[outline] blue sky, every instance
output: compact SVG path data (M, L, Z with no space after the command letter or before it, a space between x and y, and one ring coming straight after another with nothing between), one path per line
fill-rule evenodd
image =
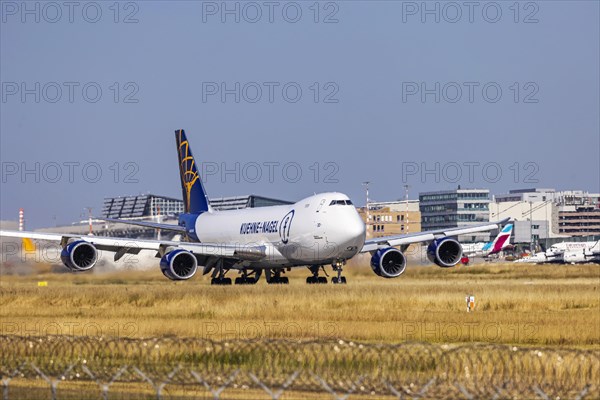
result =
M472 10L459 3L427 2L428 14L420 2L362 1L316 2L273 2L271 10L262 2L141 1L119 3L118 14L113 2L83 3L73 10L41 3L2 2L0 38L2 97L0 104L0 156L2 163L2 189L0 195L0 220L16 219L19 206L25 208L30 229L77 220L89 205L99 214L103 197L151 192L180 198L180 191L173 130L185 128L197 161L205 163L206 187L211 197L253 193L293 200L321 191L342 191L359 204L364 204L363 181L371 181L371 198L388 201L404 196L403 184L409 184L411 199L420 191L467 187L487 187L495 194L522 187L549 187L600 192L599 3L595 1L552 1L530 2L475 2Z

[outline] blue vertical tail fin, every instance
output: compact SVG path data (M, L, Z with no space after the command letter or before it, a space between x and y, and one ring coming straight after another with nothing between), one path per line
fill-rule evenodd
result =
M175 131L178 156L179 166L184 206L184 212L192 214L200 214L208 211L212 211L210 205L208 197L202 183L198 168L191 151L187 138L183 129Z

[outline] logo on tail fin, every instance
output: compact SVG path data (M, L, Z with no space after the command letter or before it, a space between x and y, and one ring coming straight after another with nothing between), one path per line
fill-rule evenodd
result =
M494 245L491 254L499 252L509 245L510 245L510 239L513 227L513 224L507 224L497 236L493 244Z
M178 155L180 174L185 213L199 214L210 209L207 196L202 184L199 173L186 136L184 130L175 130L178 151Z

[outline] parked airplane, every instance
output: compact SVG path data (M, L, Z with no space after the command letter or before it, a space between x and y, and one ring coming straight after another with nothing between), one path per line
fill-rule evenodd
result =
M469 258L477 256L482 257L487 257L491 255L496 254L505 249L511 245L510 240L513 228L513 224L506 224L504 227L492 241L486 243L482 242L470 244L462 244L463 255L461 262L466 265L469 263Z
M540 264L548 262L545 252L540 252L521 258L514 261L516 263L531 263Z
M564 242L556 243L550 246L546 251L546 255L549 257L558 257L562 256L565 252L579 252L589 250L595 246L598 243L594 241L588 241L586 242Z
M589 243L593 243L593 245L577 249L566 250L563 254L563 260L565 263L569 263L573 264L578 263L600 263L600 240L596 242L586 242Z
M318 273L326 265L331 265L337 275L331 279L333 283L345 283L346 279L342 275L342 269L347 260L360 253L371 252L371 268L378 275L385 278L399 277L406 269L406 259L403 253L411 243L428 242L428 258L439 267L452 267L458 263L462 255L461 245L453 236L493 230L508 220L465 227L452 228L365 240L365 226L348 196L336 192L316 194L289 205L221 211L215 211L211 207L184 131L175 131L184 206L184 213L179 215L178 225L150 222L106 219L112 221L172 231L182 234L185 241L151 240L80 235L9 231L0 231L0 236L21 237L59 242L63 248L61 255L63 263L73 271L84 271L92 269L98 260L98 251L113 251L115 262L127 254L137 254L143 249L156 251L162 273L171 280L185 280L194 276L200 265L204 274L212 273L211 284L231 284L231 279L225 276L231 270L237 270L241 275L235 279L235 284L256 283L264 269L268 283L288 283L288 279L282 275L294 267L308 267L312 274L306 279L306 283L326 283L327 279Z
M554 244L544 252L540 252L528 257L526 257L516 261L517 262L525 262L541 264L544 263L589 263L596 262L600 263L600 241L591 241L587 242L562 242Z

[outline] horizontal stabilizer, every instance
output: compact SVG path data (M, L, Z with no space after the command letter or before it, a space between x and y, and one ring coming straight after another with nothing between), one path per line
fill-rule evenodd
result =
M32 240L29 238L23 238L22 241L22 247L25 252L34 252L36 251L36 247Z

